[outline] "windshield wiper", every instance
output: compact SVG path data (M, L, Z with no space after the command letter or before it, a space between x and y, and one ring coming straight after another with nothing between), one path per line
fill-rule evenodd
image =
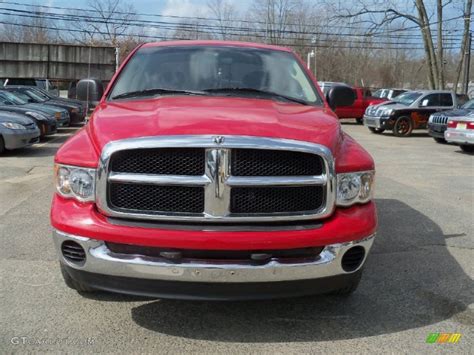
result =
M234 87L230 87L226 88L214 88L202 90L205 92L214 93L230 93L235 92L260 94L263 95L281 99L305 105L309 105L309 103L305 100L287 96L282 94L279 94L274 92L256 89L252 88Z
M148 96L164 94L174 94L197 95L206 95L206 92L200 91L182 90L172 89L156 88L148 89L135 91L127 92L113 96L112 99L128 98L135 97Z

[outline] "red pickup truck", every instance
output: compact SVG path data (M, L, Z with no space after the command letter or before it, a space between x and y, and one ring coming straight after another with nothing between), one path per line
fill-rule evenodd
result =
M225 300L271 298L330 292L349 294L356 289L376 232L377 220L373 198L374 162L370 155L352 138L343 131L332 109L349 104L354 100L351 89L341 86L332 88L324 98L313 77L299 57L289 49L261 44L218 41L179 41L143 44L131 53L110 83L87 125L67 141L55 155L56 192L50 209L53 235L65 283L71 288L84 292L100 290L168 298Z
M387 101L387 99L373 97L370 90L366 88L355 87L353 88L355 95L356 93L356 98L353 104L349 106L338 107L335 112L340 119L355 118L358 123L362 124L364 114L368 106L378 104Z

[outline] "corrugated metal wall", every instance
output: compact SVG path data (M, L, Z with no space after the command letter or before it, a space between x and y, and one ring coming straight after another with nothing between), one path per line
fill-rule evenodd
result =
M43 44L32 44L0 42L0 78L46 78L58 80L72 80L90 77L97 78L105 81L110 80L115 70L116 65L115 60L115 48L111 47L93 47L69 45Z

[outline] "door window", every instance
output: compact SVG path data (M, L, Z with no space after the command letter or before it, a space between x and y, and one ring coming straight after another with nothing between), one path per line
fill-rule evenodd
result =
M430 107L441 106L440 101L440 95L438 94L430 94L422 98L420 106L423 107Z

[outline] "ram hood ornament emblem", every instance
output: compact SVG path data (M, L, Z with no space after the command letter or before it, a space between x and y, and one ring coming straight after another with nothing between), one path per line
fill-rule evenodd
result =
M222 136L215 136L214 138L213 136L214 143L218 145L222 144L224 142L225 138Z

